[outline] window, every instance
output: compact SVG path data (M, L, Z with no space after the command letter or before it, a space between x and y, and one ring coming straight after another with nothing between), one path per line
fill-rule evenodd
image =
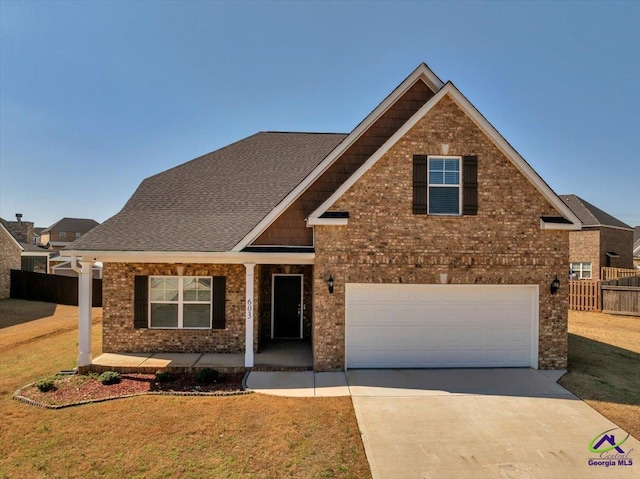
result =
M65 239L66 237L66 232L63 231L59 233L60 240L61 239Z
M429 157L428 162L428 214L433 215L461 215L461 179L460 164L461 162L459 157Z
M591 279L592 275L592 266L590 262L571 262L570 265L569 279Z
M78 239L81 237L81 233L80 232L76 232L75 234L75 238Z
M149 328L170 328L203 329L211 328L212 306L212 278L208 277L151 277L149 283Z

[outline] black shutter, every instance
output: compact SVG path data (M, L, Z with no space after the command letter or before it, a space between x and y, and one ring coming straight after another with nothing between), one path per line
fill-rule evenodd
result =
M463 215L477 215L478 207L478 180L477 182L478 165L477 156L463 156Z
M213 279L213 329L225 329L226 323L226 318L225 314L226 306L226 277L222 276L215 276Z
M140 328L148 328L148 276L135 276L134 281L134 328L138 329Z
M420 214L427 215L427 155L413 155L413 214Z

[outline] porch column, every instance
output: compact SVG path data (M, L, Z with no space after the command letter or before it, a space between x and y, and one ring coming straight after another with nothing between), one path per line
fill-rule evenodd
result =
M244 265L246 269L246 309L245 332L245 367L253 367L254 363L254 292L254 272L255 264L251 263Z
M79 278L78 298L79 314L79 347L78 366L88 366L92 363L91 340L92 310L92 285L93 261L79 261L80 266L77 270Z

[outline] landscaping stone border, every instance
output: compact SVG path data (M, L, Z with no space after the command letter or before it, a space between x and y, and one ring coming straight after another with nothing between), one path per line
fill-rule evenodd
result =
M238 396L251 394L254 392L246 388L246 383L249 372L248 370L242 380L242 386L243 390L239 391L197 392L199 391L151 391L139 393L120 395L88 400L79 401L67 404L51 404L43 403L21 395L23 390L34 385L37 381L32 382L16 390L12 397L13 399L24 403L30 405L48 409L61 409L89 404L148 395L169 396L200 396L221 397Z

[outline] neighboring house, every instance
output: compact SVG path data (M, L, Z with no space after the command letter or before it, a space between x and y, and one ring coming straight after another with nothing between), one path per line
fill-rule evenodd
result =
M8 298L10 295L10 273L12 269L20 269L22 248L20 244L5 226L4 221L0 221L0 299Z
M10 271L13 269L18 270L48 273L48 263L50 252L45 249L32 244L32 238L28 233L33 231L33 223L26 222L22 222L20 216L17 222L10 222L0 218L0 299L10 297ZM28 240L23 242L17 238Z
M635 268L640 269L640 226L636 226L634 229L634 233L633 256L633 262Z
M570 244L570 256L569 277L573 279L590 279L597 280L601 279L601 267L633 268L633 228L574 194L559 196L582 222L582 230L571 232L569 236Z
M80 278L81 297L89 298L91 267L95 261L103 261L103 352L244 352L246 367L254 365L254 354L264 342L276 338L312 341L314 370L325 371L352 368L439 367L528 367L550 369L567 367L568 288L562 283L556 295L549 291L554 278L564 278L569 265L569 231L580 229L580 220L451 82L444 83L423 63L349 134L261 132L144 180L120 212L74 243L64 255L77 256L83 271ZM89 301L80 307L79 366L91 364Z
M58 251L68 246L83 235L90 231L100 223L92 219L70 218L63 218L49 227L40 232L40 244L45 245L53 250Z
M33 244L38 245L42 245L41 238L41 232L45 230L45 228L41 227L35 227L34 230L34 235Z

